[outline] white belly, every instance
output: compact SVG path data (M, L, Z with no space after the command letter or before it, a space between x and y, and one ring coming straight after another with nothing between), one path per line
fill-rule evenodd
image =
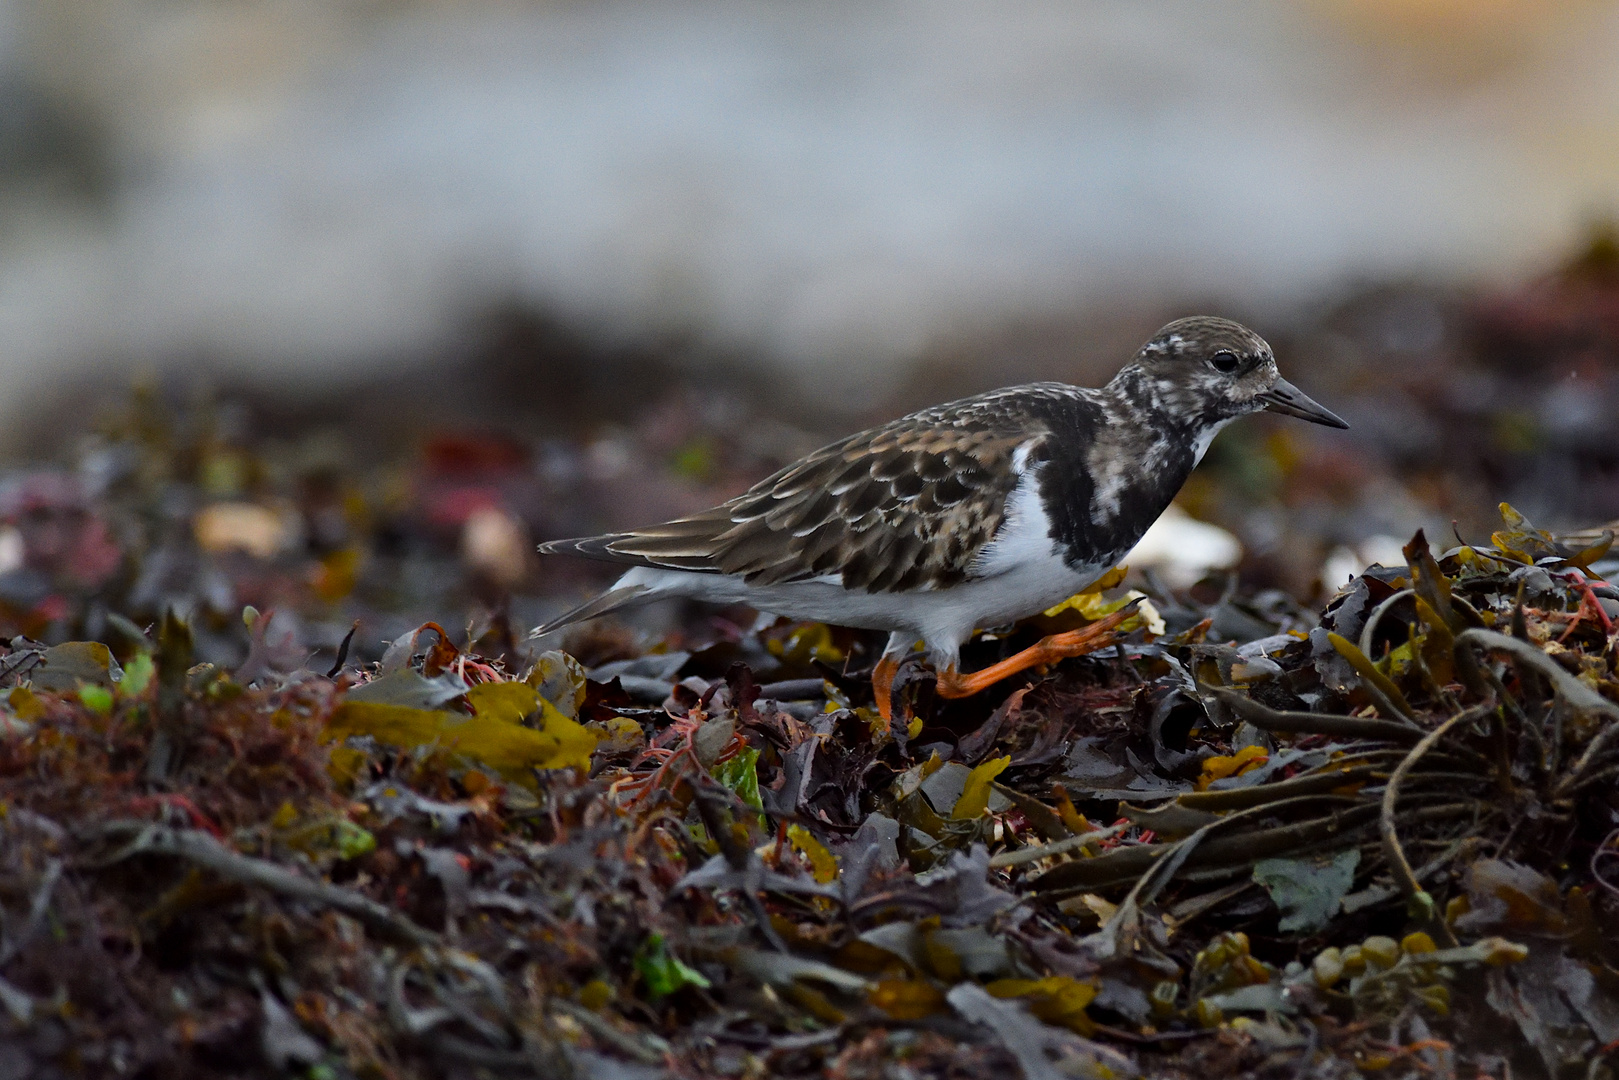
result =
M979 627L1007 624L1045 610L1093 582L1109 565L1071 567L1063 561L1050 534L1050 525L1038 499L1036 474L1028 473L1008 500L1006 518L995 540L984 548L972 565L972 578L947 588L903 593L872 593L844 589L836 576L756 587L723 575L641 567L625 573L616 587L642 585L654 596L681 596L721 603L743 603L767 613L866 629L883 630L925 641L936 663L954 663L960 645Z
M652 591L648 598L680 596L720 603L742 603L771 614L861 628L908 634L925 643L936 661L953 662L960 645L979 627L1007 624L1049 608L1092 582L1107 566L1074 570L1055 559L1038 564L1021 564L993 577L978 578L944 589L903 593L872 593L848 590L826 579L752 587L738 579L712 574L648 568L631 569L619 581L617 586L644 585Z

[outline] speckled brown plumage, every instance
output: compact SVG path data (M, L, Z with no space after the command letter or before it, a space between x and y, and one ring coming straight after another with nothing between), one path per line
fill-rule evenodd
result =
M837 576L845 588L879 592L945 588L968 577L974 560L1002 526L1008 497L1019 480L1012 457L1024 445L1037 461L1049 426L1029 405L1085 407L1077 390L1060 384L1039 384L938 406L850 436L810 454L713 510L645 529L544 547L634 564L737 575L753 586Z

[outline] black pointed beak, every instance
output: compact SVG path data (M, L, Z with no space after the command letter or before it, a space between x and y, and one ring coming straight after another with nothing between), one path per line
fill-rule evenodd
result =
M1339 417L1314 401L1286 380L1278 378L1271 388L1257 395L1265 410L1340 429L1346 429L1350 426Z

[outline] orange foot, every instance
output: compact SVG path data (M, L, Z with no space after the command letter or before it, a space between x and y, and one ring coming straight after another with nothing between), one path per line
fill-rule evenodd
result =
M1037 666L1054 663L1062 659L1089 654L1115 644L1120 637L1112 632L1121 623L1137 613L1132 605L1078 629L1049 636L1017 654L972 674L963 674L953 669L940 672L937 678L937 694L946 698L962 698L974 695L1013 675Z
M892 724L892 697L893 685L898 669L899 663L897 659L885 654L878 662L873 672L872 678L876 707L885 724Z

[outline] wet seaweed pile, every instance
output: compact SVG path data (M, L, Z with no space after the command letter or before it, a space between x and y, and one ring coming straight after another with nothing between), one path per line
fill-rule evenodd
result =
M1546 533L1510 508L1486 544L1488 490L1567 523L1613 516L1614 260L1602 243L1566 270L1494 303L1397 289L1326 319L1291 349L1322 379L1344 353L1337 392L1361 442L1313 444L1255 422L1223 436L1181 502L1242 538L1241 564L1183 589L1167 575L1113 576L1041 616L968 642L963 669L983 668L1049 634L1109 619L1115 644L962 700L941 700L919 659L901 665L892 724L874 709L870 678L881 636L695 609L584 627L549 652L524 634L591 586L590 567L535 559L534 539L654 520L718 503L816 441L724 395L663 387L622 428L404 431L414 457L367 456L351 402L333 403L334 426L300 428L228 403L181 408L149 389L96 423L74 462L0 472L0 1077L843 1077L1611 1076L1619 1032L1619 593L1610 532ZM1412 531L1456 517L1455 548Z
M0 1065L8 1076L943 1076L1323 1075L1599 1075L1619 1034L1618 592L1595 576L1613 536L1560 541L1512 513L1490 544L1435 553L1419 533L1401 566L1373 568L1340 591L1321 616L1216 591L1140 597L1111 583L965 651L970 670L1067 624L1123 616L1117 648L1018 678L968 701L933 701L926 669L907 663L892 724L877 718L867 678L879 642L826 626L778 623L734 634L700 651L656 651L604 661L599 635L533 658L490 654L431 623L398 638L379 661L306 668L277 655L267 616L247 610L249 656L233 667L199 660L194 629L172 613L149 627L121 618L115 644L10 639L0 656Z

